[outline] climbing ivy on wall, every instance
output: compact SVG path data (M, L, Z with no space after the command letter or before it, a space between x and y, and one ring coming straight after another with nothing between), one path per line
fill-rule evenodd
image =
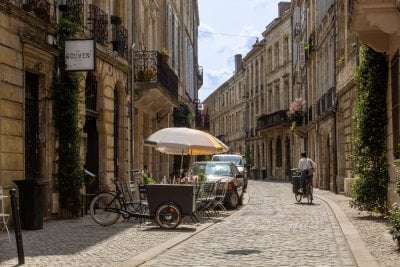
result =
M58 36L59 60L58 65L60 72L54 71L52 85L51 87L54 104L53 109L54 121L59 143L57 152L58 154L58 169L56 174L57 180L57 187L59 194L59 198L62 217L78 217L80 210L80 189L82 185L83 175L79 151L80 147L80 131L78 127L79 114L78 110L79 92L79 77L76 72L65 72L65 62L64 58L65 50L65 41L73 38L80 28L71 22L67 18L62 18L58 26Z
M363 45L360 50L360 64L356 70L357 90L356 124L355 128L354 145L354 158L356 165L356 179L352 189L353 197L350 204L358 209L368 211L375 211L384 213L386 209L387 187L389 181L388 168L388 164L386 156L386 127L387 123L386 102L386 95L388 75L388 63L385 55L374 51L370 47Z
M190 128L192 123L191 122L193 118L193 115L191 111L188 106L184 103L180 103L177 107L174 107L173 112L173 118L174 126L177 127L185 127ZM173 171L173 175L178 176L179 176L180 172L181 162L181 156L174 156ZM183 168L184 170L189 168L190 160L190 156L184 156L183 161Z

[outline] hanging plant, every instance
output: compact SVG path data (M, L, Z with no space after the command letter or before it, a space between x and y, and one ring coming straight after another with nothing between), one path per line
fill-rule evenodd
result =
M359 177L355 181L352 188L352 198L350 205L361 210L385 213L386 209L387 187L389 181L388 168L388 163L386 157L386 127L387 123L386 100L386 96L388 73L388 67L387 60L384 54L378 53L364 45L360 51L360 64L357 69L356 73L357 85L357 95L356 120L354 143L354 153L353 157L356 164L356 170L355 174Z
M55 127L57 132L58 140L58 169L56 174L57 180L57 187L59 194L60 207L61 211L60 215L63 217L78 217L81 209L81 203L80 190L83 180L83 172L81 168L80 149L80 131L78 125L79 113L78 109L79 91L79 78L77 73L65 71L65 63L64 59L65 51L65 41L73 38L78 31L79 27L66 18L62 18L58 26L59 48L59 61L60 75L54 70L51 88L54 103L53 110Z

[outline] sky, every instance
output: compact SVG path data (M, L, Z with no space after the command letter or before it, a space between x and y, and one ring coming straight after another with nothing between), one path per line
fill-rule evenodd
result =
M199 92L199 98L202 102L214 91L234 74L234 56L240 53L244 57L250 50L257 38L262 39L262 33L267 25L275 19L278 15L278 3L284 0L198 0L200 22L198 43L199 47L198 55L199 65L203 67L203 84Z

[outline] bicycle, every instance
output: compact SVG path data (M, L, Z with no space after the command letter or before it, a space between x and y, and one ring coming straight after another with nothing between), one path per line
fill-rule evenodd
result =
M293 193L295 194L295 198L297 202L301 202L302 198L306 198L308 204L312 204L313 198L313 192L312 175L306 175L305 179L302 192L299 192L300 186L300 174L293 176L292 175Z
M132 193L130 189L127 185L122 183L117 180L119 179L112 179L115 185L116 191L114 192L101 192L96 195L92 200L89 208L91 217L94 221L100 225L104 226L108 226L113 224L117 222L121 216L125 219L132 217L140 218L145 219L147 214L148 206L146 202L141 199L137 201L133 199Z

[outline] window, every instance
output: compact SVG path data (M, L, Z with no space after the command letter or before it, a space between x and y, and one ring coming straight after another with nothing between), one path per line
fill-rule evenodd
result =
M285 65L289 60L289 40L287 36L284 37L283 50L283 58Z
M400 104L399 81L399 77L400 73L399 66L399 56L398 51L392 60L391 67L391 82L392 104L392 116L393 138L393 151L395 159L400 159L400 121L399 123L400 117Z
M277 69L279 66L279 46L278 42L277 42L274 47L274 69Z

